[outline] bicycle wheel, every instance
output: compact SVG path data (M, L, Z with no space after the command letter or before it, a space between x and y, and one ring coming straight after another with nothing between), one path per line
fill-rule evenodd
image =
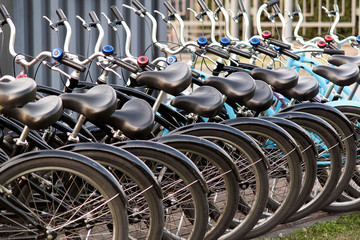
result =
M283 128L295 139L299 146L302 153L302 157L303 161L301 164L302 178L302 184L300 192L298 198L299 200L294 203L296 205L295 209L299 209L305 202L309 197L311 193L315 183L317 175L317 167L316 162L317 150L315 144L308 133L299 125L289 120L272 116L270 117L263 117L263 119L270 121L278 125Z
M311 114L299 112L291 112L287 113L279 113L274 116L286 118L298 124L302 127L309 133L315 144L318 152L316 160L317 160L317 178L310 196L302 207L295 213L290 216L286 221L287 222L298 220L314 212L331 203L333 200L329 198L337 184L341 173L342 158L341 157L341 146L340 141L334 128L322 119Z
M132 239L151 239L156 240L161 238L164 225L164 214L162 202L162 193L155 177L148 167L139 159L125 150L108 145L97 143L84 143L82 144L74 144L65 146L61 149L78 153L94 160L107 168L113 175L120 184L128 199L127 209L129 222L129 237Z
M114 239L124 239L128 237L128 223L125 205L126 200L120 187L116 181L106 169L92 160L80 155L63 151L39 151L35 153L24 154L5 163L0 169L0 184L3 189L7 189L6 194L2 193L0 197L0 234L1 238L32 239L73 238L80 239L91 238Z
M222 124L210 123L196 123L179 128L169 134L180 134L191 135L201 137L211 141L215 143L221 147L230 155L238 169L241 179L239 184L240 192L240 200L237 207L235 216L230 226L225 233L220 239L237 239L241 238L253 228L262 215L267 201L268 191L268 178L266 168L266 159L261 150L251 137L236 129Z
M239 185L240 177L236 166L228 154L215 144L204 139L191 136L179 135L174 135L170 136L164 136L153 140L170 146L175 148L183 153L195 164L202 174L208 186L209 192L208 196L209 208L209 226L204 239L218 239L225 231L231 223L235 213L235 207L239 201Z
M356 166L353 174L348 186L345 188L344 192L341 197L328 206L325 210L331 212L337 212L354 211L360 209L360 167L358 162L359 156L359 148L360 144L359 139L360 127L359 129L360 114L360 110L358 107L350 106L343 106L339 107L335 107L338 109L348 118L354 128L356 135L357 139L356 143L357 149L357 157Z
M258 118L238 118L222 122L244 132L255 139L256 143L262 148L269 162L268 168L269 188L268 203L263 215L257 224L246 236L246 238L254 238L267 232L273 228L281 222L290 214L297 211L295 201L297 202L301 186L301 168L302 156L300 150L292 136L279 126L266 120Z
M327 198L330 203L337 199L348 185L353 175L356 164L356 156L357 152L356 143L356 135L353 127L350 122L345 115L338 110L330 106L325 104L315 103L306 103L302 104L297 104L285 111L300 111L309 113L324 119L326 121L338 132L338 136L340 137L343 148L342 157L344 160L342 164L342 171L338 183L336 187Z
M134 141L124 142L113 144L133 154L142 160L147 165L157 178L163 192L163 201L165 217L164 228L164 237L172 239L203 239L207 229L208 223L208 217L207 186L199 171L193 163L184 155L175 149L166 145L149 141L143 141L138 140Z

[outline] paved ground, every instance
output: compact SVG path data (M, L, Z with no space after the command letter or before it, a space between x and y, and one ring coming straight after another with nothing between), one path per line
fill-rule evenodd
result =
M255 239L260 240L267 238L278 238L279 236L280 235L285 236L295 231L296 230L311 226L312 225L318 222L330 221L344 215L348 214L350 213L342 213L332 214L324 212L317 212L307 217L297 221L285 224L282 224L278 226L271 231L264 235Z

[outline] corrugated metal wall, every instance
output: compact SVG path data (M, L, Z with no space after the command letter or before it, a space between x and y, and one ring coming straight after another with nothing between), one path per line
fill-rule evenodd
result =
M122 4L132 5L130 0L35 0L0 0L0 4L4 4L12 17L17 31L15 43L15 51L18 53L24 53L33 56L44 50L50 51L54 48L58 47L63 48L65 27L60 27L59 34L51 30L47 21L42 16L46 16L55 22L59 19L56 13L56 9L61 8L67 16L69 22L72 27L72 35L70 47L70 51L84 56L93 53L98 34L96 28L92 28L90 34L83 28L81 22L75 17L78 15L85 19L88 24L90 20L88 13L94 10L98 16L105 31L105 36L102 46L109 44L113 45L117 53L124 55L125 33L122 26L118 26L118 30L120 38L108 27L106 19L101 14L102 11L114 21L114 17L110 9L110 5L116 5L122 13L127 23L132 31L131 53L135 56L139 56L143 54L145 49L151 44L151 22L139 17L133 12L123 7ZM2 28L4 33L0 37L0 45L3 37L4 41L2 50L0 54L1 58L0 65L2 74L14 74L12 58L8 53L8 47L9 29L7 25ZM36 75L36 82L61 88L62 84L59 78L59 74L52 72L44 66L40 66L38 73ZM151 0L140 0L151 14L155 9L166 13L163 1ZM158 24L158 40L166 40L166 24L157 16ZM91 66L91 75L94 80L99 76L100 71L97 66ZM109 83L120 83L121 81L110 75ZM153 59L153 52L150 47L146 54L150 59ZM34 76L36 69L34 66L29 72L29 76ZM17 75L20 72L20 68L16 66L15 71ZM159 56L159 52L155 50L155 56Z

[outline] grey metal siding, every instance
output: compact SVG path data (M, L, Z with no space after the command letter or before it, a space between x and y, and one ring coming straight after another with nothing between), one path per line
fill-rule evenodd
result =
M91 11L95 11L100 20L105 32L104 40L102 46L109 44L113 45L117 53L124 55L125 33L122 26L118 26L118 30L120 38L108 27L106 19L101 14L103 11L111 20L115 20L109 6L116 5L122 13L127 23L132 31L131 53L135 56L143 55L145 48L151 44L151 35L149 27L151 27L151 22L140 17L122 6L123 3L131 5L131 0L118 1L112 0L0 0L0 4L4 4L12 17L17 31L15 43L15 51L33 56L44 50L50 51L54 48L58 47L63 48L65 27L59 27L59 34L50 29L48 22L43 17L44 15L50 18L54 22L58 20L56 13L56 9L61 8L66 15L72 28L72 35L70 47L70 51L84 56L93 53L98 34L96 28L92 28L90 35L90 45L88 45L89 39L89 34L82 26L81 22L75 16L79 15L89 23L90 19L88 13ZM8 74L13 75L13 65L12 58L8 53L8 48L9 28L5 25L3 28L4 45L0 54L1 59L0 64L2 74ZM61 88L62 84L58 74L51 71L44 66L40 66L39 70L36 76L36 83L50 85ZM161 1L151 0L140 0L151 14L155 9L165 13L167 13ZM158 40L166 40L167 36L165 23L156 15L159 24L158 35ZM96 66L91 66L91 75L94 80L99 76L101 70ZM119 83L123 82L110 74L109 83ZM29 71L29 76L34 76L37 67L32 67ZM154 59L150 49L146 54L150 59ZM16 75L20 72L20 68L16 66L15 71ZM160 55L159 51L155 51L155 57ZM83 79L85 74L81 74Z

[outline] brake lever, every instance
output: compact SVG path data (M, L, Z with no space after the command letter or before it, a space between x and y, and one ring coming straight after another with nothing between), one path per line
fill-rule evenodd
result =
M121 75L115 71L115 70L110 67L104 66L100 63L98 62L96 62L97 66L98 66L105 71L110 72L111 72L121 79L122 79Z
M50 28L56 32L58 32L57 24L54 24L51 19L50 20L47 16L43 16L43 18L49 22L49 24Z
M145 17L143 13L140 11L126 4L122 4L122 6L133 11L134 13L141 17Z
M171 24L170 20L168 19L170 18L164 17L166 16L159 11L158 10L154 10L154 13L156 13L161 16L162 20L166 23Z
M201 14L197 14L196 11L190 8L187 8L187 10L193 13L195 18L199 20L201 23L203 21L201 17L199 19L199 15Z
M101 15L105 17L104 18L107 20L108 26L110 26L113 30L114 31L116 32L118 30L116 26L116 21L112 22L107 15L103 12L101 12Z
M82 22L82 26L88 31L90 32L91 30L90 26L87 24L86 25L86 21L78 15L76 15L76 18Z

